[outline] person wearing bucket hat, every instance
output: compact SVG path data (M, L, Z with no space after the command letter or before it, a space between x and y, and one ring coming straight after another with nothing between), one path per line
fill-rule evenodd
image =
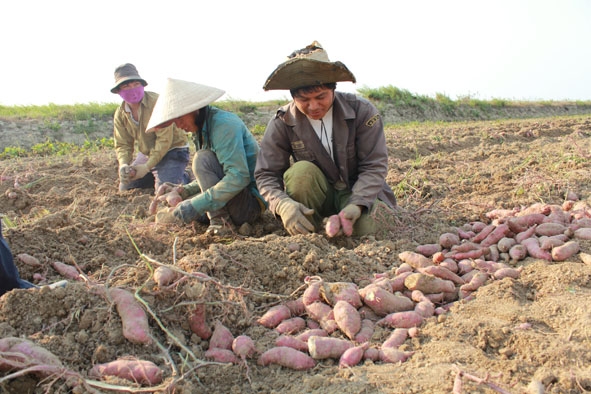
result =
M156 104L148 125L148 130L159 129L173 124L187 132L192 133L196 151L193 160L192 167L196 180L186 185L169 185L167 192L177 191L183 199L172 211L174 217L185 223L199 220L205 213L209 219L209 226L206 232L215 235L224 235L234 230L234 225L254 222L267 207L255 186L254 171L259 148L256 140L242 120L235 114L210 105L225 93L223 90L208 86L178 79L168 78L164 91Z
M134 64L126 63L117 67L114 72L115 84L111 92L120 95L123 101L116 111L114 117L114 145L119 165L120 191L128 190L136 188L157 188L162 184L167 182L178 183L188 183L190 178L186 171L190 156L187 136L183 131L173 126L162 130L157 133L146 133L146 127L157 100L159 94L148 91L143 91L148 82L141 78ZM137 155L134 160L134 156L136 145L138 150Z
M378 111L369 101L355 95L336 91L336 82L356 82L355 76L339 61L331 62L326 52L318 42L314 41L311 45L295 51L271 73L263 86L263 90L290 90L292 101L280 108L269 122L261 142L255 173L257 187L273 213L279 215L287 232L292 235L319 231L326 222L326 234L331 237L341 234L348 236L358 236L377 232L386 223L377 218L389 217L376 210L382 210L393 215L396 202L395 196L385 180L388 169L388 156L382 120Z

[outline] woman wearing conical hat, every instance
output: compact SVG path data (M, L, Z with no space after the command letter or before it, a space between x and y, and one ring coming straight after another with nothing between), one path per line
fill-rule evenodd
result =
M254 172L259 146L253 135L244 123L237 115L210 105L226 92L220 89L192 82L168 78L164 91L158 99L148 125L148 131L156 130L173 124L177 127L192 134L196 149L192 167L196 180L190 184L175 188L185 200L174 207L173 216L186 224L196 220L201 221L205 214L210 223L207 232L216 235L224 235L232 231L235 225L252 222L258 218L267 206L256 188Z

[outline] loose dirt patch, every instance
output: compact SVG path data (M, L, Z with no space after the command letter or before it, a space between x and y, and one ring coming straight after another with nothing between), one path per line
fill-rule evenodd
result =
M65 288L12 291L0 298L0 337L16 336L30 339L58 356L66 368L86 378L91 366L127 355L152 361L163 369L165 381L174 393L451 393L458 370L480 377L510 393L558 393L583 393L591 390L591 267L582 263L577 255L565 262L551 263L529 258L516 264L524 268L519 278L491 281L476 292L473 300L458 303L446 314L428 319L420 329L420 336L406 341L402 348L415 353L401 365L367 361L353 368L339 369L336 360L320 361L313 370L299 372L276 366L258 366L253 358L245 365L199 365L208 344L189 330L188 315L192 303L207 301L208 323L221 322L235 335L245 334L253 337L260 352L270 347L278 334L255 323L271 305L302 295L305 276L317 275L329 282L353 282L363 287L377 274L391 271L401 264L398 254L422 244L436 242L442 233L475 220L489 221L485 214L494 209L513 209L538 203L561 204L569 190L588 202L591 188L589 163L591 116L576 116L535 119L396 126L386 130L391 162L388 180L399 196L399 210L386 233L359 239L328 239L321 234L288 237L276 219L268 213L243 234L222 238L204 235L205 226L185 227L157 224L147 212L152 196L150 191L117 192L116 156L111 152L72 157L56 157L2 161L0 191L0 210L14 226L4 231L14 255L25 252L40 259L42 268L16 262L23 277L40 284L62 279L50 265L54 260L77 265L89 281L71 281ZM120 317L106 298L91 290L98 284L135 290L151 310L150 329L158 345L134 345L123 337ZM85 392L81 387L72 389L62 378L44 380L30 373L0 383L2 393ZM215 280L202 282L188 276L170 287L159 288L149 277L157 263L173 264L187 273L204 273ZM491 393L492 387L463 378L463 392ZM377 344L388 336L390 330L379 327L371 341ZM591 245L583 243L583 252L591 253Z

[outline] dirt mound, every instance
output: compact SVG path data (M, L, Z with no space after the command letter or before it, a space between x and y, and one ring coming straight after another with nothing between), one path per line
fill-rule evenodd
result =
M0 337L25 337L56 355L70 374L90 381L88 373L92 366L126 356L149 360L162 368L164 383L152 392L205 393L450 393L460 375L464 393L512 392L580 393L591 390L591 313L588 306L591 293L591 266L582 263L578 254L563 262L551 263L529 257L512 265L524 267L518 279L489 280L470 300L456 303L449 312L425 320L418 336L406 340L400 349L414 352L407 361L395 364L365 361L353 368L338 369L338 360L322 360L310 371L295 371L281 366L257 366L256 357L235 365L215 364L204 359L209 344L191 331L188 317L197 304L207 304L207 323L222 322L235 336L245 334L254 339L259 353L271 347L278 334L255 323L273 305L296 298L306 289L305 277L318 276L328 282L352 282L363 288L378 274L391 273L402 264L398 253L414 250L418 245L437 242L441 234L473 221L491 222L486 213L496 209L521 209L535 203L562 204L570 191L589 203L591 180L589 165L591 119L588 115L520 120L461 122L426 126L418 124L389 127L386 133L390 156L388 181L399 197L399 209L387 231L374 237L328 239L321 234L288 237L275 217L267 213L243 233L223 238L206 235L202 225L180 227L155 223L147 211L152 198L151 191L117 192L116 159L112 151L76 156L3 161L0 186L0 211L11 226L4 231L14 255L26 253L40 259L40 267L16 262L23 277L40 285L63 279L50 264L57 261L76 266L86 279L70 280L66 288L12 291L0 298ZM120 287L135 293L148 313L152 344L134 344L125 338L117 310L103 291L105 287ZM49 393L89 392L58 373L45 380L37 374L11 375L6 370L0 374L0 390L7 393ZM159 264L169 264L182 273L179 280L168 286L157 286L150 274ZM380 344L393 330L378 326L370 342ZM110 384L132 388L133 383L111 379ZM581 242L582 252L591 253L591 242ZM106 386L94 387L99 392L112 392Z

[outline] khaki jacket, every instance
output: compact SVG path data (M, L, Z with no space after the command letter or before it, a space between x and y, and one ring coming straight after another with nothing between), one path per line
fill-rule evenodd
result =
M157 100L159 94L152 92L146 92L141 102L139 113L139 124L137 124L131 119L131 114L126 111L124 101L117 109L114 116L114 145L119 166L132 163L136 144L138 150L149 158L146 164L149 168L153 168L164 156L171 149L182 147L188 147L188 138L186 133L182 130L173 125L158 131L147 133L145 131L149 120Z
M290 161L308 160L318 166L332 185L339 190L347 189L352 192L350 202L370 209L377 197L391 207L396 205L395 195L385 181L388 170L388 155L382 120L377 109L368 101L353 94L336 92L333 107L333 132L334 162L323 147L320 140L305 115L298 110L293 101L278 110L273 119L269 122L261 143L255 174L258 190L269 205L270 210L274 213L277 203L288 196L284 190L283 175L290 166Z

